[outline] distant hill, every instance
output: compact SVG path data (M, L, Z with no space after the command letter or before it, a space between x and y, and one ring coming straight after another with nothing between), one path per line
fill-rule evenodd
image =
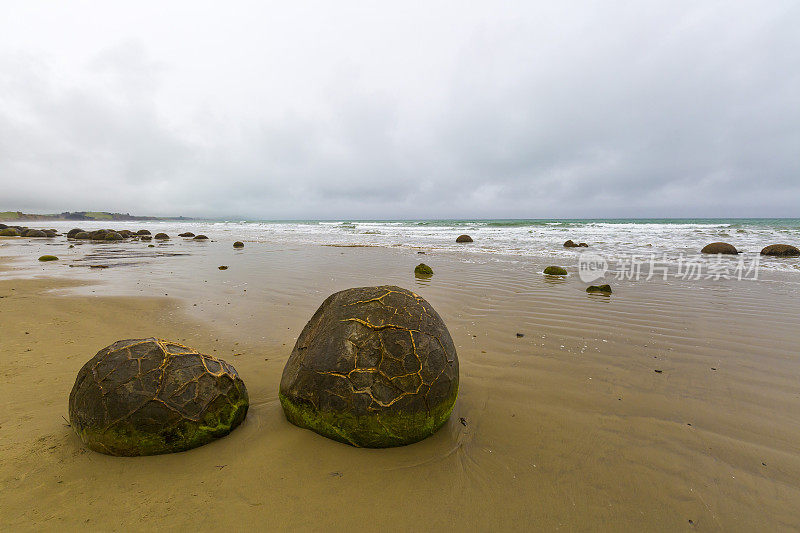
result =
M92 212L64 212L56 214L29 214L16 211L7 211L5 212L0 212L0 221L36 221L59 220L89 221L94 220L125 221L170 220L192 220L188 217L167 217L135 216L128 213Z

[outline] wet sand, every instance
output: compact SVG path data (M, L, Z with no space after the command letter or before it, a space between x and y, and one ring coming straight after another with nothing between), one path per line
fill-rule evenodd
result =
M194 243L177 240L149 249L144 243L66 247L65 243L3 241L0 255L11 257L0 280L0 495L0 523L3 529L42 530L85 527L104 530L184 529L399 530L687 530L716 531L790 530L800 528L800 363L797 359L800 324L797 286L792 279L611 282L616 291L611 297L588 295L575 273L563 280L547 279L536 262L417 253L404 249L249 244L235 252L228 242ZM284 418L276 395L281 372L299 331L327 295L344 287L396 283L426 297L446 321L458 349L461 369L460 396L450 421L435 436L409 447L383 450L355 449L290 425ZM153 335L176 341L230 360L247 383L252 407L242 426L218 442L180 454L139 458L109 457L86 450L65 422L68 395L79 367L100 349L118 339ZM431 281L415 280L411 270L421 260L435 268ZM37 265L36 256L55 251L59 262ZM86 269L86 265L109 264L107 269Z

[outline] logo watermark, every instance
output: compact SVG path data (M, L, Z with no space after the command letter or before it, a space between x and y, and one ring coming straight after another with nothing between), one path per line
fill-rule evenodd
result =
M653 254L648 256L636 255L624 256L614 262L610 262L605 256L594 252L584 252L579 255L578 266L579 278L587 284L603 278L608 274L617 280L651 280L655 278L666 280L670 277L686 280L718 280L722 279L757 280L761 256L746 257L740 254L736 260L720 255L689 255L681 254L676 257L668 257L667 253L660 256Z

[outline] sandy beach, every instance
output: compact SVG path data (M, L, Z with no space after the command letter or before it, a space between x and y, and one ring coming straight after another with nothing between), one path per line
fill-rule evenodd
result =
M3 239L0 302L2 386L0 390L0 522L6 530L148 530L162 528L226 530L259 527L282 530L567 530L731 531L792 530L800 526L800 440L797 348L800 305L794 280L774 274L766 280L617 281L612 296L589 295L569 264L566 279L542 277L540 260L520 258L511 261L387 247L290 246L248 241L242 251L211 235L212 243L173 240L149 249L146 243L88 244L68 248L66 240ZM443 429L423 442L400 448L377 450L352 448L287 423L277 397L281 371L301 328L328 294L346 287L396 283L425 297L444 319L455 341L461 366L461 387L454 413ZM67 398L78 370L95 352L119 339L151 336L177 341L233 363L248 386L251 405L246 421L230 435L203 447L173 455L132 458L110 457L87 450L67 424ZM416 280L411 270L422 259L436 271L430 280ZM41 265L35 258L47 250L61 260Z

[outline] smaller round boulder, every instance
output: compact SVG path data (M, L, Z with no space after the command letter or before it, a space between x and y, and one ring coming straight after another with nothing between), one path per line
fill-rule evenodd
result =
M786 257L795 257L800 256L800 249L794 246L785 244L774 244L766 247L761 250L760 254L765 256Z
M716 242L706 245L701 251L701 253L710 254L725 254L734 255L738 254L737 249L732 245L727 243L721 242Z
M561 267L557 266L547 266L543 271L544 275L560 276L564 276L568 274L567 270Z
M158 240L168 240L169 238L169 236L165 233L161 232L163 233L158 233L155 235L155 239Z
M415 277L430 277L433 275L433 271L431 267L423 263L421 263L415 267L414 271Z
M143 235L139 238L143 241L150 241L152 240L152 236L150 235Z
M151 235L151 233L149 230L145 229L141 229L136 232L136 234L141 236L146 235Z
M85 230L83 230L79 228L73 228L67 232L67 238L75 238L76 235L84 231Z
M566 248L570 248L579 247L580 245L575 243L575 242L570 239L565 242L563 246Z
M70 424L89 448L105 454L121 456L141 456L184 451L207 443L228 434L244 420L249 406L248 394L244 384L233 366L222 360L203 354L183 345L154 338L120 340L101 350L80 369L69 398Z
M41 262L55 261L59 258L53 255L42 255L44 256L40 256L38 260Z
M469 243L473 242L473 239L468 235L464 234L457 237L456 242L459 243Z
M178 235L181 237L193 237L196 235L192 232L185 232Z
M228 268L228 266L226 265L222 265L217 268L220 270L227 270Z
M242 248L244 247L244 243L240 241L237 241L233 243L233 247L236 248Z
M208 240L208 237L204 235L197 235L192 239L195 240Z

